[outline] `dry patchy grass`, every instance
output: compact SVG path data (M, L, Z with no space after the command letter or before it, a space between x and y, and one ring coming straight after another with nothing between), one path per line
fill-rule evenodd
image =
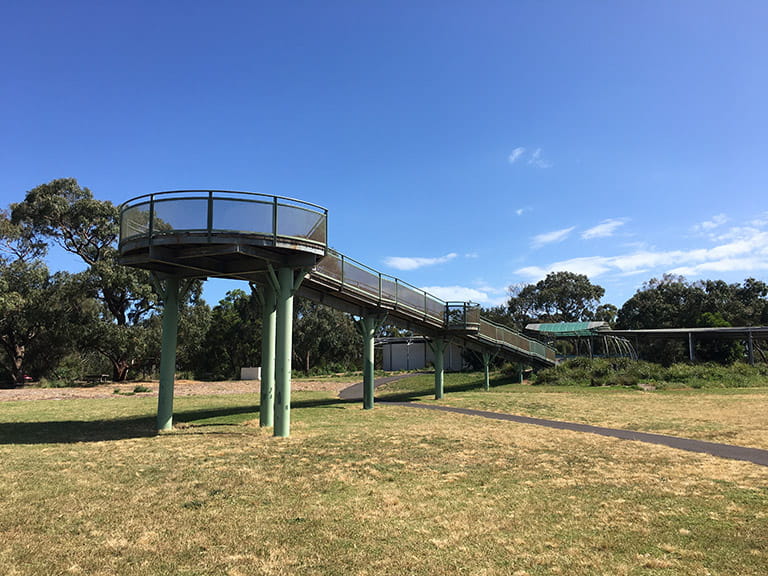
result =
M768 568L768 470L755 465L610 438L391 406L363 412L357 404L334 403L326 393L295 394L292 438L276 439L259 427L251 396L177 399L179 430L169 434L151 435L153 404L147 399L67 401L0 404L0 484L3 488L0 510L0 564L7 574L221 574L234 575L331 574L613 575L656 574L765 574ZM60 423L79 418L93 437L72 432L78 423L67 423L64 438L58 438Z
M481 375L448 374L446 380L448 391L442 403L453 406L472 408L550 419L584 423L601 426L657 433L758 448L768 449L768 426L765 416L768 412L768 388L683 390L646 392L641 390L618 388L582 388L512 385L493 387L487 392L477 389L481 384ZM425 375L402 381L400 391L409 386L418 391L432 386L432 377ZM449 390L452 382L459 388L466 388L466 382L476 382L474 389L454 393ZM430 402L431 395L424 398Z

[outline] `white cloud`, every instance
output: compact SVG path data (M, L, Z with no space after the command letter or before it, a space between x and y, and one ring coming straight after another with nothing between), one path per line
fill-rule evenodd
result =
M553 263L545 267L532 266L523 268L517 270L518 273L533 280L538 280L542 279L548 274L552 272L563 271L568 271L579 274L583 274L591 278L599 276L611 270L608 259L601 257L582 257Z
M728 221L728 217L723 213L713 216L711 220L702 222L698 224L693 227L694 231L699 232L708 232L723 225Z
M524 208L520 208L515 211L516 215L521 216L525 213L526 210Z
M525 153L526 149L523 147L516 147L510 154L508 158L509 163L515 164Z
M490 302L488 294L482 291L472 288L460 286L427 286L420 289L444 301L453 301L466 302L471 301L476 303L483 304Z
M624 219L606 219L599 224L593 227L588 229L581 234L581 239L589 239L607 237L612 236L617 229L625 224L626 220Z
M552 263L545 266L531 266L518 269L517 273L533 281L541 279L551 272L560 271L569 271L586 275L593 278L610 273L625 276L643 273L662 274L666 272L696 277L709 272L735 272L742 271L746 273L768 270L768 231L763 231L752 228L738 228L720 237L729 239L714 247L685 250L657 251L646 249L609 257L596 256L592 257L579 257Z
M751 272L768 270L768 260L763 260L752 258L735 258L709 262L693 266L685 266L673 269L668 272L685 276L698 276L708 272L716 272L720 273L741 271L744 272Z
M413 270L424 267L444 263L449 261L459 256L455 253L450 253L440 257L427 258L429 257L389 257L385 258L384 263L388 266L395 269L405 271Z
M550 161L546 160L542 157L542 149L538 148L529 153L525 147L517 147L509 154L508 159L509 163L514 164L522 160L527 156L527 164L539 168L551 168L553 165Z
M542 148L537 148L531 155L528 161L528 164L540 168L549 168L553 166L551 162L544 160L541 155L542 151Z
M531 243L534 248L537 248L549 244L560 242L566 239L575 228L575 226L563 229L537 235L533 237Z

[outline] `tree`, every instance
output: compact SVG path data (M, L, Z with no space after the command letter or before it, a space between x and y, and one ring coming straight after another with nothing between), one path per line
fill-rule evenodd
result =
M67 333L77 312L79 296L73 286L71 275L62 272L51 276L41 261L26 262L18 260L13 262L0 261L0 343L5 353L4 366L14 384L23 384L26 374L31 373L36 377L46 375L66 353L71 348Z
M225 297L212 310L208 322L209 326L200 346L206 353L198 355L194 368L196 377L207 379L218 380L236 377L242 366L259 366L261 362L261 312L256 298L240 289L228 291Z
M618 328L623 329L639 329L762 325L768 309L768 286L763 282L750 278L739 284L728 284L722 280L689 282L683 276L665 275L660 279L651 279L623 305L618 314ZM648 342L642 346L642 355L668 363L685 360L687 356L687 346L679 341ZM743 353L731 343L701 342L697 343L696 356L702 360L709 360L725 363L731 362Z
M35 240L29 230L10 221L4 210L0 215L0 344L5 352L3 366L15 385L23 384L27 372L32 371L40 375L64 354L62 339L70 313L77 305L79 298L76 290L69 289L72 283L70 275L63 273L51 276L46 266L40 259L46 247Z
M497 324L514 327L515 323L507 306L492 306L494 307L484 308L481 311L481 316L486 319Z
M587 276L566 271L550 273L542 280L535 284L521 285L510 287L510 297L508 301L509 312L516 325L521 328L526 324L533 321L544 322L570 322L585 321L594 319L597 308L605 292L601 286L592 284Z
M304 371L308 373L313 366L328 367L334 365L345 368L360 364L363 346L362 339L350 316L304 298L296 298L295 310L297 316L294 326L294 355Z
M145 354L153 339L143 324L156 309L158 302L151 285L148 272L119 265L115 244L118 236L118 210L111 202L96 200L88 188L81 188L74 178L54 180L30 190L22 202L11 206L13 224L30 231L36 239L49 239L65 250L80 257L88 267L84 274L84 290L101 304L90 311L92 322L86 323L79 337L81 346L96 350L109 359L113 367L113 378L118 381L126 380L129 368L138 364L138 355Z

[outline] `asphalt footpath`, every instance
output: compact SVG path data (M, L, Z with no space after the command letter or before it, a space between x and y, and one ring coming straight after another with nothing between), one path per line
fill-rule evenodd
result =
M768 467L768 450L730 445L672 436L627 430L608 428L577 423L544 419L472 409L410 402L390 402L379 400L377 401L384 404L438 411L546 427L556 429L595 434L621 439L655 444L692 452L707 454L722 458L745 461ZM340 391L339 398L346 400L363 399L363 384L359 383ZM373 382L375 387L410 376L410 374L377 379Z

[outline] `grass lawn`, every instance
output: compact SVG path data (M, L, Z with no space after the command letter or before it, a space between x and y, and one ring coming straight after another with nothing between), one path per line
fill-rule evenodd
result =
M768 387L756 388L720 388L644 391L629 388L611 387L530 386L511 383L514 379L497 379L489 391L482 390L482 374L450 374L442 404L543 418L678 436L750 447L768 449ZM434 375L424 374L389 384L378 395L385 398L401 395L429 403L434 401Z
M634 442L458 415L380 405L373 411L335 400L329 392L294 393L291 438L277 439L258 425L257 398L244 395L176 398L176 431L154 435L154 398L116 396L108 399L11 402L0 404L0 565L2 574L249 575L307 574L370 575L441 574L496 575L601 574L762 575L768 573L768 468ZM445 402L502 411L529 404L534 415L586 421L593 415L575 412L579 406L607 402L630 414L596 411L593 416L654 425L652 408L639 417L630 398L646 398L637 392L565 390L557 392L504 385L489 391L455 391L472 384L461 376L447 375ZM689 405L709 392L699 391L690 395L658 394L660 405ZM721 430L742 434L740 420L726 419ZM756 393L739 396L743 405L766 398ZM401 383L417 393L422 384L417 377Z

